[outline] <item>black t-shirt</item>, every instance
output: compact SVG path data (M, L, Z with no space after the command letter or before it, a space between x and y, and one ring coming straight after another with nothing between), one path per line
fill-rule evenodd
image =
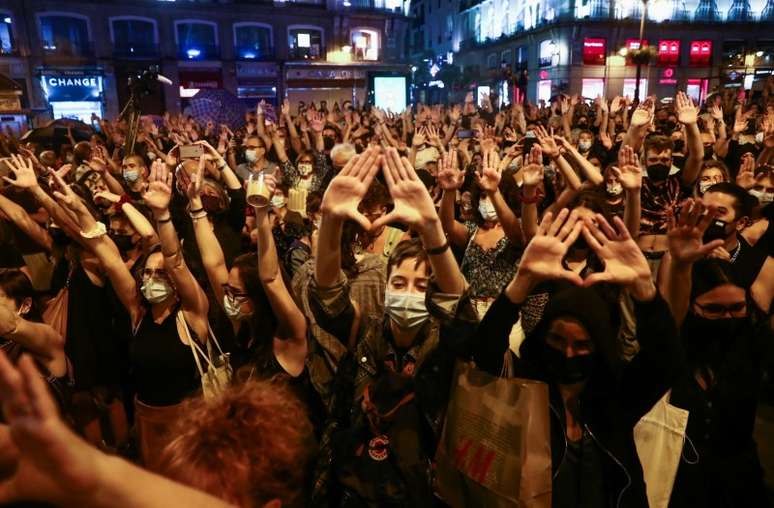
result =
M731 252L732 260L732 268L735 274L737 283L742 287L749 288L756 279L768 257L767 253L756 246L751 246L741 235L737 235L739 243L738 252Z

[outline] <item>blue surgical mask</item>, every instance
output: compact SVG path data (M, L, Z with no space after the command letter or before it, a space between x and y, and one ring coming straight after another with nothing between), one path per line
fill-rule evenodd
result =
M130 183L134 183L139 180L140 174L141 173L137 170L124 170L123 172L123 176L126 182Z
M579 150L583 152L589 151L591 148L592 144L590 141L584 140L579 142Z
M479 212L484 220L490 222L494 222L498 220L498 216L495 208L488 196L480 199L478 208Z

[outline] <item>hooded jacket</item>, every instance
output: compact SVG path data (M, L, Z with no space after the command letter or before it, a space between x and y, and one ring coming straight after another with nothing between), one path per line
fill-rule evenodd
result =
M552 467L555 480L567 450L564 406L556 384L552 381L542 360L546 334L552 322L561 317L573 318L584 326L595 345L594 369L580 398L579 424L593 441L602 464L599 474L605 484L606 506L617 508L648 506L642 470L633 439L633 427L663 395L680 372L683 362L683 355L674 321L665 301L657 294L653 300L646 302L635 301L634 307L640 351L629 363L621 362L609 305L600 295L600 288L582 288L572 287L557 292L551 296L540 321L521 346L521 359L514 359L517 376L547 382L549 386L551 410ZM481 322L478 332L479 345L473 357L479 367L493 375L499 375L508 345L509 332L520 314L520 306L511 302L505 294L501 294ZM561 492L554 489L554 506L561 506Z

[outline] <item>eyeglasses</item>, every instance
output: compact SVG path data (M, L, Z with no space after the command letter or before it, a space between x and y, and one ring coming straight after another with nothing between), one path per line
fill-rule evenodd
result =
M228 284L223 284L222 286L224 294L232 298L237 299L249 299L249 294L233 287Z
M704 305L697 303L695 304L707 318L721 318L727 314L731 317L745 317L747 312L747 302L739 302L728 306L720 304L708 304Z

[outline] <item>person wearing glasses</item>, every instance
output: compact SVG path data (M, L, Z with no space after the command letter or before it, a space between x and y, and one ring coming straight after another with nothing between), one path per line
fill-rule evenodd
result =
M681 210L679 223L669 231L669 269L659 284L680 328L686 359L682 374L672 387L669 403L689 412L685 442L670 501L669 508L701 506L718 507L769 506L763 482L763 474L753 433L763 373L772 366L767 364L767 350L772 338L769 321L753 302L748 286L739 283L733 265L727 260L704 256L723 245L723 238L706 242L702 239L720 212L714 207L705 207L698 201L688 200Z

